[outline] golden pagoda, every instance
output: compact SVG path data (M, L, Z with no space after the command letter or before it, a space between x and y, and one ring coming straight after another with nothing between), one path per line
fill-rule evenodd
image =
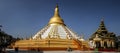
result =
M81 41L78 37L78 35L71 30L65 25L63 20L60 16L59 14L59 10L58 5L56 5L55 10L53 17L52 17L47 25L48 26L46 26L36 33L34 36L27 40L22 40L16 41L14 46L12 47L14 48L28 50L43 50L41 51L50 50L70 50L68 49L73 50L89 50L89 46L87 41Z

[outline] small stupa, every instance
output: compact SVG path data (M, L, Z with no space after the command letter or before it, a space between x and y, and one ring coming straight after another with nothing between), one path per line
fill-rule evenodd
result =
M104 21L104 19L102 18L98 29L93 33L89 39L89 40L93 42L92 45L93 43L93 48L98 48L102 49L100 48L105 49L109 49L110 48L115 49L115 46L116 42L115 44L116 36L113 32L109 32L105 26Z

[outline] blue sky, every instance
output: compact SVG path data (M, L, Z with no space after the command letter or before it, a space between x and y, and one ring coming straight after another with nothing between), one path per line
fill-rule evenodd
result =
M60 14L61 16L64 20L65 24L79 35L84 34L84 35L86 39L92 35L97 29L98 28L102 17L104 16L104 20L106 28L110 31L108 32L113 32L118 35L120 35L120 2L119 0L0 0L0 25L4 26L2 28L3 32L4 31L8 34L12 35L14 37L23 37L25 38L35 34L36 33L47 24L49 20L53 15L55 6L56 6L56 3L58 3L59 7Z

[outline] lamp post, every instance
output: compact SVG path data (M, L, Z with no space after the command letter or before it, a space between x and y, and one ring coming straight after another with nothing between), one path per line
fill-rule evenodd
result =
M2 25L0 25L0 33L1 31Z
M2 52L2 47L3 41L2 40L2 36L0 36L0 47L0 52ZM2 34L1 31L2 25L0 25L0 32L1 34L0 35Z

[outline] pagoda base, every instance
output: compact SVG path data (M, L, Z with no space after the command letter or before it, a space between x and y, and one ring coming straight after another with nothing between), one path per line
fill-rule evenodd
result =
M21 40L17 41L13 47L15 50L32 50L45 51L54 51L52 50L56 51L59 50L57 51L62 50L81 50L85 49L82 47L87 47L84 45L79 41L75 40L63 39L41 39L39 40Z
M35 48L31 47L33 48L29 47L22 47L14 49L17 50L15 49L20 50L29 50L33 51L31 50L36 51L66 51L73 50L71 51L75 50L79 50L76 48L58 48L60 47L56 48L58 47L47 48L43 48L33 47Z

